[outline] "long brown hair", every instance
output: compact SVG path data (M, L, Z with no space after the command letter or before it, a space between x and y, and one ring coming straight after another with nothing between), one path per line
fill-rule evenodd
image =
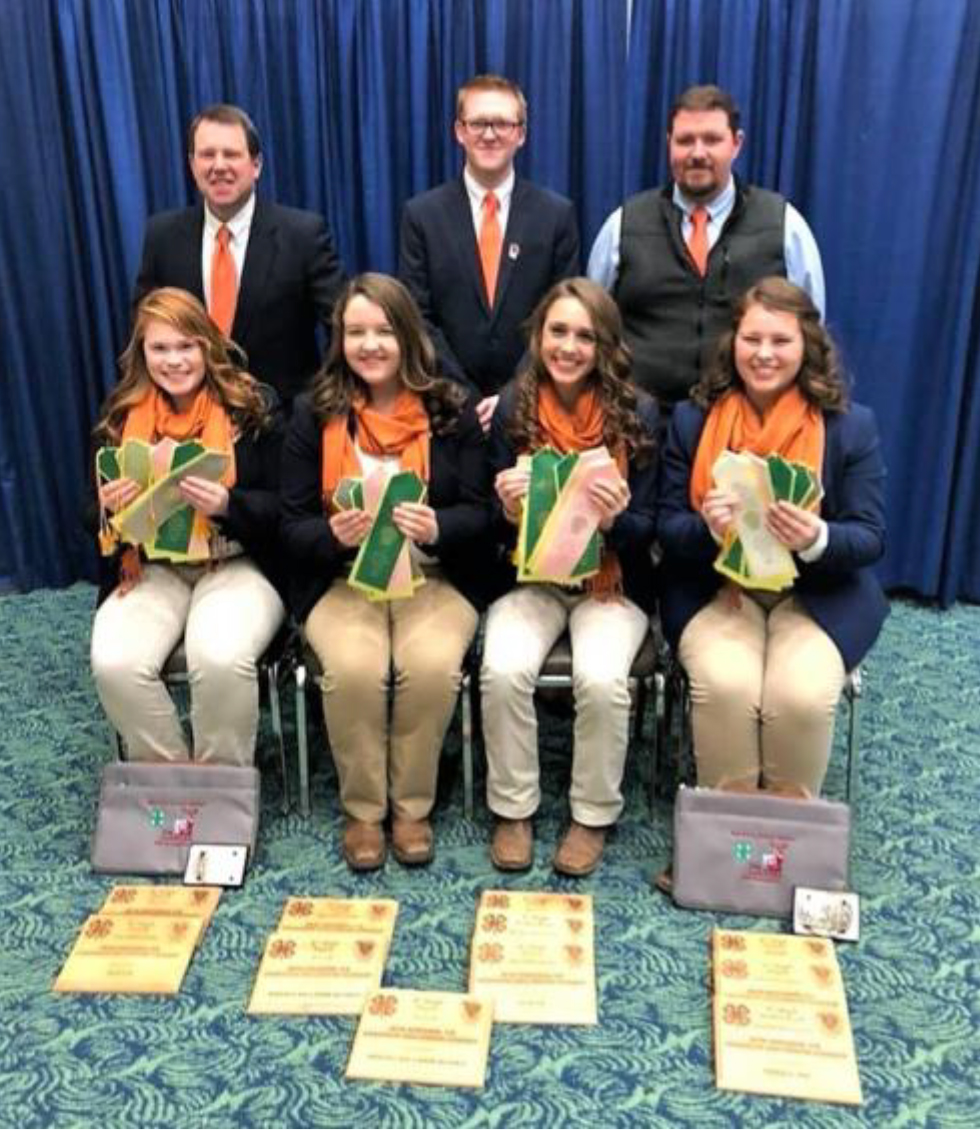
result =
M120 440L128 411L142 400L154 385L146 364L144 342L148 326L154 321L162 321L187 337L195 340L202 350L205 364L204 384L242 430L261 430L269 420L269 408L257 381L232 361L230 350L237 350L211 320L200 301L185 290L165 286L148 293L139 304L131 337L119 360L120 380L107 399L93 433L98 442L113 444Z
M347 364L344 349L344 318L349 302L360 295L382 309L395 335L400 351L399 379L404 386L420 395L436 435L446 434L454 429L465 397L461 387L438 376L435 350L415 301L405 286L395 278L381 273L368 272L352 278L334 308L330 348L324 363L313 379L311 390L313 409L321 425L334 416L348 414L356 393L367 396L367 386Z
M744 390L744 384L737 371L734 356L735 338L742 320L752 306L759 305L772 312L790 313L796 317L803 339L804 347L803 360L795 381L808 401L825 412L845 412L849 401L847 384L838 351L831 336L821 322L819 311L806 291L781 277L771 276L762 279L747 290L735 304L731 325L720 337L711 363L691 392L691 399L705 409L731 389Z
M551 380L540 353L544 327L550 307L561 298L573 298L581 304L589 315L596 338L596 359L592 377L595 381L604 413L603 440L610 452L624 443L628 460L645 459L653 452L653 440L642 426L637 413L637 393L630 380L631 358L623 339L621 317L616 303L602 287L585 277L564 279L553 285L537 305L528 323L529 358L516 379L515 408L509 431L517 451L529 451L541 446L542 440L538 418L538 393L541 382Z

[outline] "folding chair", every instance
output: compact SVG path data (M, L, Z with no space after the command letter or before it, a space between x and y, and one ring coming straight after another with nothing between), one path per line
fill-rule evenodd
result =
M656 717L658 710L658 683L657 676L659 656L662 647L659 627L652 624L631 666L628 682L632 706L633 741L639 745L643 743L645 716L649 698ZM572 649L569 635L565 631L555 643L540 670L535 685L535 691L560 690L571 692L573 688ZM474 729L471 720L479 718L479 663L470 682L471 691L469 712L470 720L469 732L464 715L463 740L464 784L465 791L464 805L467 816L471 818L474 810L473 791ZM651 805L659 756L657 731L654 730L653 741L649 747L648 762L648 786Z
M257 670L260 692L264 689L269 703L273 730L277 745L279 769L282 786L280 809L283 815L287 815L291 807L287 760L281 710L280 684L296 664L297 634L295 629L286 621L257 662ZM183 637L168 658L161 673L164 684L172 695L176 688L185 689L190 685ZM116 753L121 761L127 758L122 736L115 732Z

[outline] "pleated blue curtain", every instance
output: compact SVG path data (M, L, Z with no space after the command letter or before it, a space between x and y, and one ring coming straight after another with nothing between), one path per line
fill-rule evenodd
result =
M580 201L595 226L606 198L620 192L619 139L627 42L627 0L565 0L532 5L523 0L273 0L239 3L217 0L5 0L0 7L0 372L0 575L27 589L92 575L95 555L77 519L88 473L88 433L102 399L116 378L115 359L126 341L131 290L147 215L194 201L185 155L185 128L199 107L214 101L233 101L251 113L263 137L266 158L258 191L285 203L325 214L349 270L395 269L400 208L407 197L457 173L460 163L452 132L455 89L476 71L500 70L525 86L531 105L530 137L520 165L528 175Z
M889 470L888 500L889 548L881 571L884 582L948 602L959 596L980 600L980 463L977 452L980 429L980 289L980 7L971 0L948 0L934 4L894 0L633 0L627 87L625 181L628 192L662 182L668 171L664 138L669 107L676 93L695 82L715 82L732 92L742 109L747 142L736 168L747 180L783 192L805 215L819 240L827 279L829 324L844 347L857 398L876 408Z
M238 102L254 116L267 148L260 192L325 214L349 270L394 269L399 211L405 199L459 171L452 129L454 89L478 70L502 71L522 83L530 105L528 143L519 158L520 172L575 199L586 246L623 195L664 180L666 112L676 93L692 82L715 81L732 90L743 109L748 139L738 170L748 179L783 192L805 213L820 242L827 274L830 324L843 342L860 398L879 413L889 467L890 542L884 580L931 597L980 599L980 469L975 438L980 428L980 4L965 0L503 0L7 0L0 4L0 575L25 589L90 575L95 558L76 518L87 472L88 432L127 334L131 289L147 214L194 200L184 153L186 125L198 108L215 99Z

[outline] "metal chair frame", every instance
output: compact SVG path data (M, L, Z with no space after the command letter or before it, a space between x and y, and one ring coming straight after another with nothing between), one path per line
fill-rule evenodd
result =
M284 816L291 811L291 803L286 746L282 722L280 684L296 664L296 630L287 622L279 631L257 662L257 675L260 688L264 688L268 699L274 735L276 739L282 791L280 810ZM160 676L169 691L190 686L186 662L183 637L168 657ZM117 756L121 760L126 760L125 744L120 734L114 731Z
M658 742L660 749L674 753L670 759L676 778L689 783L696 779L691 724L689 686L686 672L675 658L670 658L666 666L664 678L663 710L658 720L659 727ZM860 750L859 746L860 704L864 689L863 669L859 666L846 675L839 702L845 703L848 713L847 723L845 797L855 813L857 808L858 792L857 778Z
M628 680L631 700L632 726L632 742L641 747L644 740L644 721L649 699L656 717L658 713L661 682L658 669L660 646L659 630L652 626L640 647ZM468 819L474 815L473 786L474 736L478 731L482 742L482 728L473 721L479 718L479 663L470 682L469 703L464 702L463 728L464 808ZM573 690L573 677L570 670L570 640L567 631L559 637L541 668L535 683L535 690ZM659 760L659 734L655 725L648 755L648 798L652 810ZM637 664L650 670L637 670ZM482 630L479 637L482 644Z
M313 650L303 639L293 672L294 680L298 773L298 807L301 815L307 819L312 812L310 784L307 691L311 682L315 683L318 676L319 663ZM472 816L472 761L465 758L465 749L472 744L474 708L473 688L478 679L473 679L479 668L474 668L476 645L475 639L463 661L460 697L465 801L467 816Z

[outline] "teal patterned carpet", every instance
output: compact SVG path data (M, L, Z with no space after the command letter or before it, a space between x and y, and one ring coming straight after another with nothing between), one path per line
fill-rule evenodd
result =
M867 669L862 721L861 797L854 853L854 884L863 897L861 943L839 947L866 1100L861 1109L767 1099L714 1090L706 977L708 935L713 924L765 928L747 919L679 911L650 887L650 876L669 856L667 805L650 822L635 760L630 763L628 810L596 876L577 885L595 896L600 1023L594 1030L498 1026L493 1032L487 1087L481 1092L344 1082L343 1071L354 1025L347 1019L250 1019L243 1010L262 946L288 894L384 895L399 899L400 913L385 979L397 987L463 990L477 894L488 885L577 888L552 876L548 860L563 817L568 729L556 719L544 728L545 801L539 822L537 865L529 876L500 880L486 858L488 818L481 805L475 823L465 821L451 743L437 819L438 857L431 869L411 872L390 861L375 877L353 877L338 860L338 809L332 770L316 759L313 819L280 818L270 784L257 862L243 891L225 895L177 999L56 996L49 988L84 917L99 907L112 881L89 871L88 857L99 768L110 755L110 735L94 695L86 658L94 590L80 585L67 591L0 598L0 756L5 786L0 804L0 1124L21 1126L342 1127L978 1126L980 1110L980 607L958 607L946 613L898 604ZM841 796L844 775L837 755L827 793Z

